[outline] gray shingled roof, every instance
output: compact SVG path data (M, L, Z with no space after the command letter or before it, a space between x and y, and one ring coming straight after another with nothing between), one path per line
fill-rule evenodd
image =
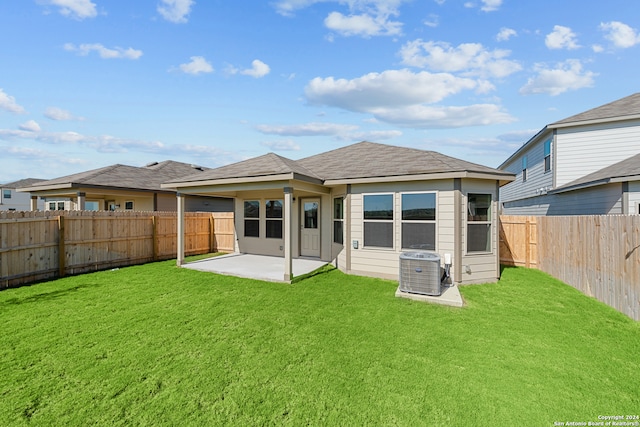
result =
M640 180L640 153L622 161L604 168L580 178L564 185L553 190L552 193L556 193L606 184L614 180L618 182L627 180L624 178L629 178L629 180Z
M30 178L20 180L4 184L0 184L1 189L2 188L6 188L15 189L33 185L34 184L40 182L45 181L44 179Z
M509 175L509 173L444 155L436 152L369 142L365 141L348 146L302 159L298 163L315 172L326 180L399 176L451 172L474 172Z
M437 152L401 147L369 142L361 142L355 144L295 161L272 153L211 170L194 177L190 176L171 182L175 183L222 179L256 177L292 173L321 181L358 178L389 177L447 172L475 172L497 174L509 177L513 174L443 155Z
M273 153L269 153L264 155L206 171L199 174L181 177L170 182L184 182L210 180L236 178L267 176L293 173L320 180L322 179L312 171L305 168L295 161L278 155Z
M590 121L596 121L617 118L623 118L626 116L636 116L640 115L640 93L636 93L629 96L569 117L551 124L550 126L566 124L577 122Z
M117 164L101 168L61 177L46 181L42 181L30 186L24 186L23 188L30 187L38 188L69 184L75 187L86 186L95 186L115 188L146 190L162 190L161 185L165 181L173 180L192 174L199 169L202 174L207 168L195 168L191 165L173 161L166 161L158 163L153 163L143 167L139 167Z

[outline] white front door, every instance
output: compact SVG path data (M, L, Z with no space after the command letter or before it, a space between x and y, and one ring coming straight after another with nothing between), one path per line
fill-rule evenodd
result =
M316 198L310 199L302 199L301 222L301 256L320 257L320 235L319 208L320 200Z

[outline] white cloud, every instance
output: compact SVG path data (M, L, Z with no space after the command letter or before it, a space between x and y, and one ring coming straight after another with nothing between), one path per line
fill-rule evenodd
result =
M395 21L390 21L388 16L381 14L374 16L367 14L352 15L346 16L338 12L331 12L324 21L326 27L344 36L358 36L367 37L383 35L396 35L401 34L402 27L402 23Z
M542 64L537 64L535 68L537 75L528 79L527 83L520 89L520 93L525 95L534 94L547 94L555 96L570 90L575 90L593 86L594 82L594 78L597 74L589 71L585 71L580 61L571 59L558 64L551 69Z
M214 71L214 69L210 63L202 56L190 56L191 62L182 64L178 68L183 72L189 74L196 75L204 73L210 73Z
M517 36L517 32L513 29L504 27L500 29L500 30L496 37L497 42L498 41L506 41L510 39L512 37Z
M135 60L140 58L143 54L142 50L137 50L130 47L126 49L120 47L116 47L111 49L105 47L101 44L97 43L91 44L83 44L76 46L71 43L67 43L63 46L65 50L75 52L82 56L86 56L93 51L97 52L100 57L104 59L128 59Z
M371 114L380 121L417 128L439 128L504 123L514 120L506 113L501 111L498 106L491 104L446 107L425 105L439 102L450 96L465 90L486 90L490 83L457 77L447 73L434 74L426 72L414 73L408 70L391 70L381 73L372 73L352 80L328 78L316 78L309 82L305 90L306 99L312 104L332 106L351 111Z
M613 21L605 23L600 23L600 29L605 33L604 37L608 40L613 43L615 47L622 48L628 48L640 43L640 36L635 29L619 21Z
M470 76L474 75L500 78L505 77L521 69L520 63L507 59L511 52L507 50L498 49L491 51L484 48L482 44L476 43L464 43L455 48L444 42L424 41L418 39L404 44L399 53L402 58L402 64L422 68L429 68L434 71L457 72L463 72Z
M350 80L318 77L311 80L305 88L305 95L310 104L334 106L352 111L365 112L378 107L396 107L424 103L433 103L438 102L449 96L465 90L471 90L477 88L478 84L473 79L461 78L445 73L432 74L424 71L416 73L403 69L385 71L381 73L370 73L358 78Z
M250 76L256 78L261 78L270 73L270 68L267 64L257 59L252 62L252 68L240 71L241 74Z
M274 151L295 151L300 150L300 146L292 140L284 140L280 141L275 141L263 142L260 144Z
M604 50L603 46L596 44L595 43L592 47L593 52L598 53L600 53L604 51Z
M2 88L0 88L0 110L3 110L14 113L21 114L26 112L24 108L18 104L16 102L14 97L6 94Z
M188 22L187 16L188 16L194 3L194 0L161 0L161 4L157 8L158 13L166 20L175 23L184 23Z
M483 7L482 5L481 9L482 11L489 12L498 10L502 4L502 0L482 0Z
M439 26L439 16L434 14L430 14L428 18L429 19L424 20L423 23L426 26L431 28L435 28Z
M377 130L371 131L356 132L348 133L343 139L353 141L378 141L387 140L395 138L402 136L402 132L398 130Z
M26 122L20 125L19 124L19 129L26 131L33 132L38 132L42 129L41 128L37 122L33 120L30 120Z
M413 105L401 108L376 108L370 112L381 121L414 128L449 128L486 125L509 123L515 120L512 116L501 110L499 106L492 104L478 104L466 106L437 106Z
M89 0L45 0L45 4L50 4L59 7L60 13L64 16L80 20L97 16L96 5Z
M546 46L550 49L570 49L568 50L576 49L580 47L576 40L576 35L571 29L571 28L559 25L555 25L552 32L546 36L545 41Z
M44 111L44 116L52 120L60 121L81 120L85 119L82 117L75 116L68 111L55 107L49 107Z
M324 21L325 27L343 36L358 36L367 37L383 35L397 35L401 33L402 23L392 20L392 16L398 16L400 5L411 0L280 0L273 5L280 15L291 16L297 10L305 8L321 2L328 3L337 3L348 7L349 13L345 14L337 11L330 12Z
M259 125L255 127L260 133L267 134L285 136L334 136L357 130L359 126L331 123L323 123L313 122L299 125Z

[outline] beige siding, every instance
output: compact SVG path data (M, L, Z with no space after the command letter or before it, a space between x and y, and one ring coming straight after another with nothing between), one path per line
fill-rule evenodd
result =
M460 283L479 283L495 281L500 277L498 258L499 237L498 214L498 207L496 186L495 182L480 180L463 180L462 185L462 189L463 197L461 209L463 210L461 224L462 230L462 275ZM467 253L467 202L469 193L491 194L492 198L492 205L491 212L492 216L491 231L491 253Z
M477 281L495 281L497 274L497 233L493 239L494 251L490 254L466 256L460 261L456 259L456 248L455 235L456 227L460 228L462 237L467 234L464 229L466 223L455 225L455 196L453 179L404 183L372 184L353 185L351 199L351 232L347 242L357 241L359 248L351 251L351 269L349 273L382 277L398 280L399 256L402 251L401 244L401 194L407 192L436 192L436 251L443 260L445 252L451 254L453 264L464 262L472 268L472 274L464 276L464 282ZM394 195L394 247L390 249L367 248L363 247L363 194L390 193ZM463 191L474 189L478 192L489 192L496 199L496 185L494 181L470 181L466 186L463 179ZM494 219L497 218L497 205L494 201ZM461 211L461 218L466 218L466 214Z

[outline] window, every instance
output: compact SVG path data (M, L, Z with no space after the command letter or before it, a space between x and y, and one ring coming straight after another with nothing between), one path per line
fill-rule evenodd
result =
M50 210L63 210L65 209L65 205L64 201L55 201L51 202L48 202L49 211Z
M544 142L544 171L548 173L551 169L551 139L548 140Z
M65 202L57 202L57 210L65 210Z
M266 202L266 238L276 238L281 239L283 236L283 204L282 200L270 200Z
M492 252L491 232L492 214L491 210L492 198L490 194L470 194L468 196L467 240L467 252Z
M333 242L339 244L343 244L344 240L343 235L344 209L344 198L341 197L333 199Z
M99 202L97 201L89 201L85 202L85 210L90 211L98 211L99 209Z
M435 250L436 240L436 193L410 193L408 194L402 194L402 248L418 249Z
M8 199L12 198L12 194L10 189L3 189L3 198Z
M259 237L259 215L260 201L244 201L244 237Z
M125 201L125 210L133 210L134 208L134 202L132 201Z
M527 156L525 155L522 159L522 178L523 182L526 182L527 178Z
M56 210L56 202L49 202L49 210Z
M364 246L387 248L393 248L393 194L382 194L380 195L364 195Z

